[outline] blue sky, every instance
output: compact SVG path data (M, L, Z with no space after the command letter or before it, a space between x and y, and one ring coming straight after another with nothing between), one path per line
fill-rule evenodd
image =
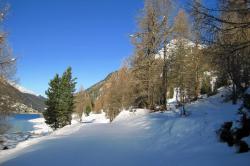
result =
M133 53L133 47L130 42L129 35L136 31L136 18L143 7L143 0L3 0L9 3L11 7L7 19L4 24L5 29L8 33L9 44L13 49L14 55L18 58L17 69L17 78L19 78L19 84L39 94L43 95L48 86L48 82L57 73L61 74L68 66L72 66L74 76L77 77L77 89L82 85L87 88L104 78L107 74L118 69L121 65L124 59ZM184 7L189 0L179 0L179 7Z
M20 80L19 83L23 86L39 94L43 94L48 87L49 80L57 73L61 74L68 66L72 66L74 76L77 77L78 87L82 85L86 88L99 81L112 71L116 70L120 67L123 60L133 52L128 35L132 33L136 30L136 17L143 4L142 0L55 0L9 0L7 1L11 6L10 11L5 24L5 28L9 34L8 39L15 55L18 59L17 70L17 76Z

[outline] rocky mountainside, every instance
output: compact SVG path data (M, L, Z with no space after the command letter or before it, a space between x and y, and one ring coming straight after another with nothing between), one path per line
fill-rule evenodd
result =
M31 112L42 112L46 107L45 102L45 98L41 96L38 96L34 94L26 93L22 92L8 82L3 80L0 80L0 109L5 109L7 108L3 106L7 104L10 105L11 105L12 108L14 108L15 112L21 113L26 112L30 113Z

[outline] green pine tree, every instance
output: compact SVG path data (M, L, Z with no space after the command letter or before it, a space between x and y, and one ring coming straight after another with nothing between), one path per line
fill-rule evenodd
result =
M63 74L62 78L61 79L61 84L60 88L62 93L61 94L61 98L60 107L62 111L60 113L60 117L61 126L63 126L71 124L72 117L71 116L73 112L74 108L74 96L76 81L75 83L76 78L72 78L72 70L70 66Z
M46 92L46 94L48 98L46 102L46 104L48 107L46 111L44 112L44 116L46 120L46 123L56 130L56 129L61 128L67 125L71 124L72 117L71 116L73 112L74 106L74 96L76 81L75 83L76 78L72 78L72 70L70 66L63 74L64 75L60 78L58 74L57 73L53 80L49 83L49 88Z
M48 90L45 92L48 98L47 98L46 102L47 108L45 112L43 114L46 121L45 121L51 128L55 129L59 128L59 123L58 119L59 111L58 104L59 106L60 91L59 93L61 79L60 78L58 74L56 74L56 76L50 81Z

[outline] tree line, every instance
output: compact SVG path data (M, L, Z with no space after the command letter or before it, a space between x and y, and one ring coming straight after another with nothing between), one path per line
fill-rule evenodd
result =
M162 110L167 110L167 99L176 97L178 106L183 108L182 114L186 115L185 104L198 99L201 94L211 94L216 93L217 88L223 86L232 85L232 94L231 98L234 104L236 103L238 98L249 85L249 71L250 63L249 58L250 40L250 30L249 25L250 21L249 2L245 0L234 1L232 0L217 0L216 5L210 8L198 0L194 0L189 2L187 9L179 9L176 14L175 1L167 0L145 0L145 4L143 9L138 18L138 31L131 36L131 40L134 47L134 54L127 61L124 66L109 79L103 88L101 93L94 104L94 111L104 110L107 114L111 121L117 116L122 109L127 109L131 107L147 108L153 111Z
M177 4L172 0L145 0L144 7L137 20L138 24L137 31L131 36L131 42L134 46L134 53L125 61L123 66L116 72L114 72L101 88L98 96L94 99L83 88L72 97L71 101L73 102L71 109L75 111L79 116L81 121L82 114L88 115L90 111L99 112L104 111L111 122L123 109L144 108L154 111L165 111L169 109L167 101L171 98L177 98L177 106L182 108L182 115L186 116L185 104L197 100L203 94L213 95L218 87L232 85L232 93L231 98L234 104L244 91L249 85L250 51L250 29L249 25L250 21L249 2L245 0L233 1L235 0L216 0L216 5L211 7L207 6L199 0L193 0L188 2L188 7L184 9L176 8ZM63 124L70 124L68 117L68 122ZM66 112L65 118L69 116ZM57 81L60 82L59 76Z

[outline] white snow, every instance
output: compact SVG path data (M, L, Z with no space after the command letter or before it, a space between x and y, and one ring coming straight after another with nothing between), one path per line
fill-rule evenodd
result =
M86 116L84 113L82 117L82 122L85 123L109 123L110 121L110 120L106 118L106 116L105 112L103 112L99 114L95 114L91 112L89 116Z
M215 132L226 121L237 120L237 110L240 106L229 103L222 103L223 99L220 95L225 93L222 89L218 95L189 104L186 107L190 114L188 117L180 117L178 110L162 113L149 113L145 110L137 110L136 112L122 111L115 120L114 123L78 123L64 128L52 133L51 135L27 141L19 144L17 148L13 150L8 150L0 154L0 165L5 166L23 166L27 165L46 166L53 165L66 166L70 165L75 166L81 165L106 166L137 166L141 165L146 166L194 166L198 165L209 166L219 166L223 165L232 166L238 165L243 166L249 166L250 160L250 153L236 154L235 149L227 146L227 144L219 142ZM85 122L97 122L101 115L95 115L97 118L86 117Z
M45 119L43 118L36 118L38 119L33 119L28 121L34 123L34 126L35 130L30 133L40 135L45 135L53 131L45 122Z
M114 119L114 122L128 121L133 119L135 118L139 118L139 117L147 115L149 112L149 110L143 109L138 109L134 110L130 110L132 111L126 110L121 111L119 115Z

